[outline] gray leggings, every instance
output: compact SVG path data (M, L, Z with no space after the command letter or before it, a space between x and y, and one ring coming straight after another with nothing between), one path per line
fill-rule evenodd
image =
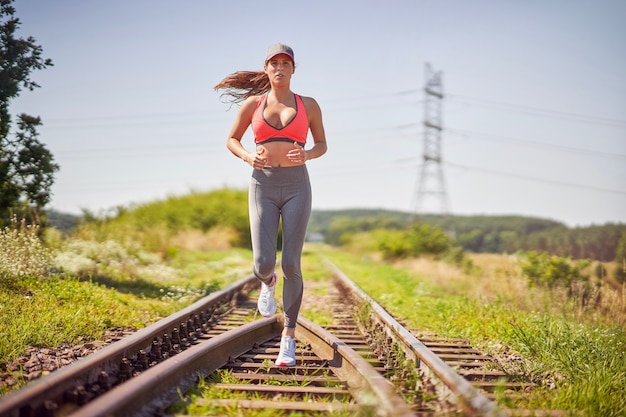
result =
M307 169L305 165L290 167L266 167L261 170L254 170L252 176L249 189L249 215L254 261L253 272L263 283L270 284L276 264L279 223L282 217L282 270L284 278L283 300L285 327L295 328L302 300L303 288L303 281L301 269L301 256L311 211L312 197L311 188Z

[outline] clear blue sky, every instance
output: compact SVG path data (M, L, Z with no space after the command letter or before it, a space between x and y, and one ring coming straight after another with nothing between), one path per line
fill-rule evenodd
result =
M55 66L31 75L42 87L13 101L10 110L42 117L40 136L61 166L53 190L52 208L75 214L86 208L98 214L122 206L228 186L246 189L251 168L228 152L224 143L237 109L223 104L211 87L232 71L261 69L266 48L274 42L285 42L295 49L297 69L291 84L294 92L314 97L323 109L329 150L323 158L309 162L315 209L382 208L412 211L422 157L425 63L442 72L444 94L442 149L444 178L451 214L524 215L553 219L574 226L626 221L626 2L619 0L486 1L438 0L339 1L335 0L278 2L182 0L35 1L17 0L14 4L22 24L19 35L34 37ZM243 144L252 149L251 135L245 136Z

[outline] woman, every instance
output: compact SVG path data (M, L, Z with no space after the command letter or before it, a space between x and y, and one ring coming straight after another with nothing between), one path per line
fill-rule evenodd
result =
M263 71L254 72L242 71L231 74L215 86L215 90L224 90L223 95L230 96L232 101L242 103L228 137L227 148L235 155L253 167L249 191L249 212L254 259L253 272L262 283L258 301L258 309L263 316L272 316L276 310L274 291L277 278L275 271L279 222L282 218L283 245L281 266L284 278L283 294L284 322L279 354L275 363L279 366L295 366L295 328L302 300L303 286L301 267L301 256L311 209L311 188L305 161L323 156L327 149L321 110L314 98L298 96L290 90L290 80L295 71L294 53L291 47L280 43L271 46L267 52ZM241 140L248 126L252 126L256 147L255 151L249 151L242 145ZM309 149L305 149L309 129L314 143Z

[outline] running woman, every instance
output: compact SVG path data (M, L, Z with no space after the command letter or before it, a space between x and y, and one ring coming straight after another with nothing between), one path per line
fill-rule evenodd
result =
M263 71L240 71L230 74L215 86L215 90L223 90L222 96L230 96L230 101L241 104L227 140L227 148L235 155L253 168L249 189L249 212L253 254L253 273L262 283L258 301L259 312L264 316L273 316L277 310L274 292L277 279L276 268L278 229L281 218L283 239L281 266L284 280L283 293L284 323L279 353L275 363L279 366L294 366L296 362L295 355L295 330L303 293L303 280L301 268L301 258L312 202L310 182L305 162L326 154L327 147L321 109L315 99L298 95L291 91L290 82L295 70L294 52L291 47L278 42L268 48ZM241 144L242 136L251 125L256 149L250 152ZM314 144L305 150L309 130Z

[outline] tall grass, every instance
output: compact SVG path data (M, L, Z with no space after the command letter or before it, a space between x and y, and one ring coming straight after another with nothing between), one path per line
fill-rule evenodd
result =
M559 408L578 410L584 410L586 415L601 416L617 416L626 415L626 399L622 396L615 396L617 392L626 392L626 334L618 329L589 327L545 316L529 316L526 322L513 322L511 336L518 350L526 357L532 358L532 373L538 375L551 375L556 392L552 404Z

